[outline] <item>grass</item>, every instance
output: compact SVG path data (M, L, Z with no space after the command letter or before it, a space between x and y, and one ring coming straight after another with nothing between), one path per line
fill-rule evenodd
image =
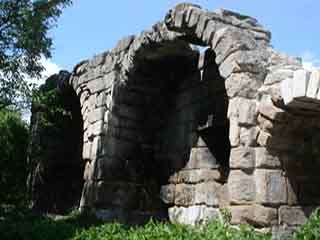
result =
M250 226L241 226L238 228L230 227L229 225L218 222L212 222L204 226L199 226L193 227L167 223L156 222L152 220L144 226L129 226L116 223L104 223L89 215L84 215L77 212L73 212L67 216L56 219L50 216L42 216L36 215L29 211L24 209L12 209L0 209L0 240L63 240L67 239L74 240L152 240L245 240L271 240L271 236L255 232ZM308 222L303 226L299 230L294 236L293 240L315 240L320 239L320 211L316 211L312 216Z

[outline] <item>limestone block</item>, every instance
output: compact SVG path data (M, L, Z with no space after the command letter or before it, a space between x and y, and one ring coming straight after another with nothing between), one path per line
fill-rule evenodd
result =
M219 195L218 194L219 206L220 208L224 208L229 206L230 204L230 199L229 192L228 183L223 184L220 188Z
M192 8L190 17L188 23L188 27L191 28L195 28L197 26L200 16L202 13L202 11L200 9L196 8Z
M174 27L177 28L181 28L183 25L184 16L184 12L182 11L175 11L174 14Z
M252 146L256 146L257 144L257 139L259 132L259 128L257 127L242 127L240 130L240 144L246 147Z
M283 175L281 170L265 170L259 169L255 171L256 191L257 191L256 200L259 203L269 205L278 205L287 203L287 189L285 177Z
M283 99L285 104L287 105L288 104L292 101L294 96L293 95L293 78L288 78L281 82L280 88L281 90L281 95Z
M91 110L88 115L89 115L89 121L91 124L101 120L103 121L104 120L105 108L103 107L98 107L100 108L91 109Z
M243 205L241 206L232 206L228 207L231 213L231 224L244 224L249 223L249 220L253 218L253 206L251 205Z
M248 33L232 27L227 27L225 28L219 29L214 36L213 40L212 41L212 47L214 50L216 54L216 63L220 63L225 59L231 54L237 51L242 50L240 51L247 50L251 50L256 49L257 45L256 41L252 35Z
M215 208L203 206L193 206L189 207L173 207L168 210L170 222L175 223L191 225L196 225L207 222L214 219L221 219L221 216L219 210Z
M317 97L319 92L320 82L320 71L318 70L313 70L311 73L307 91L307 97L314 98L320 99L318 98Z
M260 104L258 107L258 109L259 113L271 120L278 122L282 122L284 123L288 122L290 116L287 112L282 109L277 107L271 103L269 104Z
M134 38L134 36L132 35L130 36L128 36L123 38L118 41L116 46L112 51L113 53L117 53L127 50L132 42L133 42Z
M216 59L216 63L219 65L222 76L226 78L233 73L248 72L258 74L262 73L266 74L266 68L268 57L267 52L262 49L256 49L258 50L244 51L239 51L233 52L224 59L222 55Z
M215 21L211 20L209 20L206 26L204 32L203 30L202 41L207 44L211 43L212 40L214 35L217 28L217 23Z
M229 139L231 147L235 147L239 145L240 143L240 128L238 123L238 119L233 117L232 116L229 120L230 124L229 131Z
M169 182L172 183L187 183L194 184L202 182L208 182L218 180L221 178L221 174L219 170L215 169L193 169L191 170L184 170L180 171L169 178Z
M277 225L278 221L278 212L276 208L264 207L266 206L258 205L254 205L253 208L253 217L252 222L256 225L260 226L261 227L269 227L275 225Z
M167 204L171 204L174 203L175 195L175 185L171 184L167 185L165 185L161 186L160 195L161 200Z
M279 153L273 152L273 153L267 150L266 148L262 147L257 147L259 148L255 148L255 167L258 168L280 168L281 166L280 158Z
M218 206L219 204L219 198L218 198L221 185L215 182L206 182L204 183L196 184L195 187L195 198L194 203L198 205L199 204L204 204L208 206Z
M255 197L255 183L252 175L250 175L240 170L232 170L229 175L229 180L228 185L230 197L231 204L245 204L254 201Z
M213 155L210 149L206 147L201 147L197 148L192 148L190 154L188 162L185 167L186 169L203 168L217 168L218 166L217 160L216 159Z
M308 207L295 207L285 206L281 206L279 210L279 223L281 224L285 224L290 226L295 225L301 225L305 223L310 215L313 209L314 208Z
M202 36L206 26L209 20L209 19L205 14L201 14L197 25L196 28L195 32L198 38L201 39L202 39Z
M243 205L241 206L231 206L229 207L231 214L231 224L252 224L259 227L269 227L277 224L278 217L277 213L277 209L268 207L266 207L259 205Z
M294 71L290 69L283 69L279 68L281 69L276 69L276 70L269 73L266 77L264 83L265 85L269 85L282 82L283 81L288 78L293 78Z
M230 154L230 168L233 169L250 169L254 168L255 164L255 149L250 147L240 147L236 148L232 148Z
M91 149L91 142L85 142L83 145L83 150L82 157L84 160L89 159L90 159Z
M86 161L84 172L83 180L84 179L86 181L88 181L93 180L92 171L92 165L90 161Z
M309 72L303 69L302 69L294 72L293 83L293 97L296 98L301 97L305 97L309 81Z
M228 107L228 111L227 116L229 118L238 118L239 114L239 103L241 100L241 98L231 98L229 101Z
M190 206L194 204L195 202L195 188L193 185L183 184L178 184L177 186L176 184L175 195L175 199L174 203L177 205L182 206Z
M239 101L238 109L239 115L238 121L240 125L244 125L249 126L247 125L252 125L256 124L257 112L256 105L256 101L254 100L244 99L240 98L242 99Z
M232 74L226 79L225 84L227 92L229 98L238 97L240 97L252 99L256 97L258 92L258 89L261 87L262 83L257 75L249 73L236 73ZM224 70L219 67L220 72Z
M271 136L269 133L263 131L259 131L258 138L257 136L257 141L258 145L262 146L263 147L268 146L269 142L270 142Z
M101 120L94 122L95 123L89 125L88 128L88 137L91 138L95 136L101 135L103 132L103 127L104 121L102 120Z

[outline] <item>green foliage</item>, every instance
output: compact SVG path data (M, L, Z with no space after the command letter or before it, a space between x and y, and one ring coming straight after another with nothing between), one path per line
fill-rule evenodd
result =
M27 156L28 136L28 127L25 122L22 121L20 113L14 110L6 109L2 109L0 112L0 161L0 170L1 168L0 177L0 203L13 203L15 204L20 203L25 199L26 191L27 165L26 156Z
M242 226L238 229L222 223L214 221L205 226L197 227L151 221L145 225L141 226L129 226L116 223L103 223L92 216L87 214L85 215L75 212L68 216L54 221L52 217L44 216L36 216L29 212L23 211L8 211L2 221L0 212L0 230L2 240L16 239L23 240L50 240L57 239L62 240L66 239L79 240L167 240L235 240L270 240L271 236L257 233L251 228L247 226Z
M55 25L57 19L61 14L63 8L71 4L71 0L0 0L0 108L15 103L19 102L31 96L31 92L29 86L25 80L26 76L33 78L40 77L43 67L39 61L42 56L47 57L51 57L52 39L48 34L49 30Z
M307 222L299 228L297 232L294 235L294 240L319 240L320 238L320 208L313 212L313 213Z

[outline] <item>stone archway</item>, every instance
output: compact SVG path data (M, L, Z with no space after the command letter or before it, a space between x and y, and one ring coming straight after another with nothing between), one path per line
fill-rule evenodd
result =
M82 159L83 130L83 123L80 106L80 102L73 88L69 84L69 80L70 74L64 70L59 73L52 76L47 79L45 84L40 87L40 95L43 100L33 103L32 109L31 128L31 139L29 149L28 161L31 171L28 178L28 184L33 209L41 212L60 213L65 213L75 208L79 205L83 183L83 177L84 165Z

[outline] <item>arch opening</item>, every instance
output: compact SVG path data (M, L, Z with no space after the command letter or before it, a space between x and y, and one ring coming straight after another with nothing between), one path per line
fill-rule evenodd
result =
M182 41L176 41L142 48L134 60L134 70L129 73L126 81L116 84L113 91L113 106L108 116L108 129L103 146L114 146L106 154L117 151L118 156L107 157L103 160L105 172L100 176L108 176L108 180L104 179L102 192L114 192L107 197L99 197L101 203L96 203L95 207L105 209L117 209L122 213L126 212L126 221L146 221L150 216L162 219L168 217L168 208L177 205L190 205L195 204L183 199L178 199L173 196L177 194L174 176L181 171L189 171L197 169L213 169L227 173L230 149L227 114L228 100L224 85L224 79L220 76L214 53L211 49L207 49L201 57L198 50L190 47L189 43ZM119 200L125 197L125 201Z
M80 104L80 100L75 91L68 83L70 74L62 71L58 74L54 75L47 79L45 84L40 89L41 94L44 98L44 102L34 103L32 108L31 131L31 138L29 158L29 162L31 170L29 177L28 183L31 195L32 206L34 210L42 212L59 213L65 213L79 206L83 184L83 177L84 165L82 159L83 129L83 122Z

